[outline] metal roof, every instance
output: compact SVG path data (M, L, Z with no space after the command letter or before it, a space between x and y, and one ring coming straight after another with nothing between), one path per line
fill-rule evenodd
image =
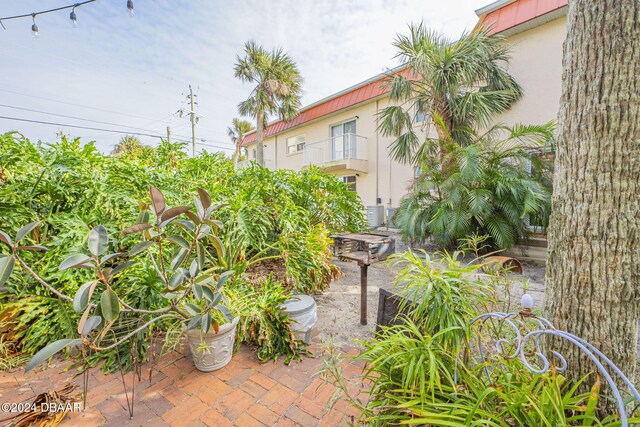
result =
M541 18L545 17L554 19L564 15L569 0L499 0L475 11L480 18L478 26L490 26L489 34L505 33L517 27L535 20L536 27L550 20Z
M379 97L385 95L389 90L384 83L387 78L392 74L400 72L407 72L397 68L388 72L377 75L369 79L320 100L301 109L299 114L293 119L289 121L278 120L267 125L264 136L265 138L276 135L288 130L316 120ZM245 146L256 141L256 133L254 131L243 138L241 145Z

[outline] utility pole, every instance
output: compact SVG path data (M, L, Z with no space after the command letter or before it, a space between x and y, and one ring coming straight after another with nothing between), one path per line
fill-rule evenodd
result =
M195 122L194 101L194 97L192 87L193 86L189 85L190 95L189 95L191 107L191 111L190 115L192 134L192 157L196 156L195 130Z
M201 116L195 112L195 107L198 103L195 100L198 94L194 94L191 85L189 85L189 94L187 95L187 99L191 105L189 109L182 108L177 112L182 118L185 114L189 116L191 122L192 140L192 157L196 157L196 147L195 126L198 122Z

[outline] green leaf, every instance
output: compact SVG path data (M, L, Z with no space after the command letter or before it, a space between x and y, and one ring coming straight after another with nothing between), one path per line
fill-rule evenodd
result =
M98 225L90 231L88 241L88 249L93 255L98 256L104 254L107 249L108 245L108 233L105 227L101 225Z
M41 223L40 221L36 221L31 223L30 223L23 227L19 230L18 231L16 235L16 243L18 243L25 237Z
M180 248L174 255L171 261L170 266L172 270L174 270L180 266L184 260L186 256L187 252L187 250L183 248Z
M119 302L116 293L110 289L106 289L102 294L100 300L100 305L102 314L106 321L110 322L114 320L118 317L120 311Z
M146 250L151 246L153 245L153 241L142 241L137 244L132 248L130 249L129 254L130 256L134 256Z
M25 369L25 373L29 372L32 369L45 361L56 353L67 347L72 346L79 345L83 342L79 339L63 339L52 343L48 345L34 355L27 365Z
M86 283L81 286L77 291L74 297L73 304L73 309L79 313L83 311L87 306L93 292L98 281L94 280Z
M199 267L197 259L194 259L191 264L190 266L189 273L191 278L195 278L198 274L200 270Z
M216 236L209 234L208 233L207 237L216 250L219 259L224 258L225 256L225 252L224 247L220 239Z
M204 218L205 210L201 201L196 197L195 199L194 197L194 203L196 207L197 216L199 219L203 219Z
M213 302L214 298L214 293L212 289L208 286L202 285L198 285L201 286L202 292L203 297L210 303Z
M149 229L153 227L151 224L145 223L140 223L128 227L123 230L120 234L120 236L122 236L135 233L144 231Z
M169 278L168 282L168 286L170 290L174 290L182 284L186 278L186 277L182 270L180 270L182 269L178 270Z
M108 277L114 277L114 276L137 262L136 260L132 260L120 264L115 267L109 272Z
M220 276L218 280L217 287L218 290L221 289L224 284L228 279L231 276L236 272L232 270L228 270L230 271L223 272Z
M187 303L186 305L185 303L185 308L190 314L194 316L198 314L200 312L200 308L196 305L191 303Z
M60 265L59 270L65 270L69 268L76 268L82 265L91 260L91 257L83 254L75 254L65 259Z
M124 255L124 253L122 252L117 252L105 256L100 259L100 264L104 264L104 263L120 256Z
M12 273L15 263L14 257L4 257L0 258L0 286L4 284L8 280Z
M198 300L202 299L203 295L203 286L200 286L202 285L196 283L196 284L193 285L193 292L195 296Z
M191 319L190 320L187 325L187 329L191 330L194 329L195 329L200 326L200 323L202 319L202 317L198 315L199 316L196 316Z
M102 318L99 316L92 316L87 319L87 320L81 333L83 337L85 337L102 323Z
M209 332L211 325L211 316L208 312L202 316L201 327L202 332L205 334Z
M2 231L0 231L0 241L10 246L13 246L13 242L9 235Z
M230 323L233 321L233 316L231 312L226 306L220 305L216 305L214 308L221 312L227 322Z
M160 190L155 187L150 186L150 195L152 202L154 213L159 217L163 213L166 208L166 204L164 196Z
M167 241L168 240L188 250L190 248L190 244L187 241L187 240L180 236L176 235L172 235L167 237Z

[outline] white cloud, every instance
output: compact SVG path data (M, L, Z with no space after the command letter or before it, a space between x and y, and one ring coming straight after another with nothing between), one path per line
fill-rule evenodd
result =
M473 11L489 0L452 0L444 4L434 0L378 0L330 1L292 0L271 1L135 0L135 18L128 18L124 0L90 3L77 9L78 28L71 29L66 11L37 17L41 37L32 40L29 19L3 22L8 30L0 30L0 52L3 62L0 78L0 104L33 109L146 129L162 135L169 124L174 135L189 136L190 123L172 114L180 108L190 83L198 90L199 112L204 116L197 127L197 135L214 144L227 144L226 128L232 117L237 116L236 105L249 94L250 88L233 78L233 65L245 41L253 39L268 48L279 46L285 49L298 64L305 80L303 102L310 103L395 66L392 42L397 33L406 32L407 23L424 20L432 27L454 37L477 22ZM0 131L16 129L33 139L54 140L56 127L0 120ZM96 127L111 126L0 107L0 115ZM100 148L107 151L120 136L98 131L63 128L67 133L96 139ZM42 1L25 0L3 6L3 14L24 13L42 8ZM52 7L70 3L60 0L46 4ZM153 138L142 138L148 143L155 143Z

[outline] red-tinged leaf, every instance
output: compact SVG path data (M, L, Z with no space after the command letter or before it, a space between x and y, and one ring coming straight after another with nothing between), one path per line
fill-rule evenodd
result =
M170 208L165 211L161 214L160 218L163 222L176 217L181 214L185 213L191 209L191 207L187 206L179 206L171 208Z
M13 242L9 235L2 231L0 231L0 241L10 246L13 246Z
M18 246L17 249L20 250L26 250L41 251L45 252L48 251L48 248L44 246L36 245L31 245L29 246Z
M158 217L163 213L166 208L166 204L164 196L160 190L155 187L150 186L150 196L152 201L152 205L155 213Z
M15 261L13 257L9 256L10 257L0 257L0 286L4 284L8 279L11 275L15 264Z
M197 225L199 225L201 222L197 215L194 213L190 211L184 213L187 215L187 217Z
M40 221L36 221L31 223L30 223L23 227L19 230L18 231L16 235L16 243L18 243L25 237L40 224Z
M59 269L64 270L70 268L84 267L85 263L91 259L89 256L82 254L75 254L65 259L60 265ZM87 268L91 268L94 266L89 266Z
M208 209L211 204L211 199L209 193L205 190L201 188L197 188L197 191L199 195L200 200L204 209Z
M128 227L123 230L120 234L122 236L135 233L144 231L149 229L153 227L151 224L144 223L140 223Z

